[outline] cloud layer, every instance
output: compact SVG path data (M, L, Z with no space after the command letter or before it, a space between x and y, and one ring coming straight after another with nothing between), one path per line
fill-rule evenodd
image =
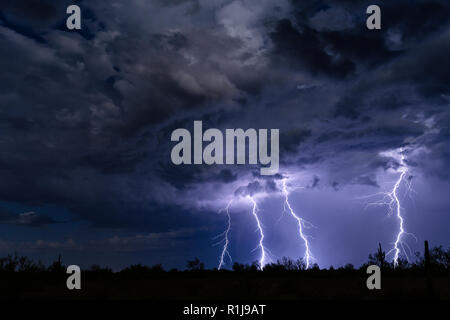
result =
M79 1L83 14L82 32L65 31L65 9L70 1L0 1L0 181L0 200L32 207L51 204L71 212L77 220L86 221L93 227L140 232L165 232L170 229L216 224L212 216L232 195L277 194L277 176L268 181L254 175L257 168L250 166L174 166L170 161L170 132L181 127L192 129L193 120L203 120L204 126L215 128L280 128L280 175L305 178L298 183L310 189L328 188L334 192L353 186L381 187L380 172L396 165L394 160L380 156L380 152L406 146L409 151L407 161L419 177L445 181L449 179L450 69L446 62L450 53L450 4L446 1L381 1L383 30L371 32L365 28L365 1L270 1L207 0L151 1ZM52 219L30 213L1 214L0 223L38 226L54 223Z

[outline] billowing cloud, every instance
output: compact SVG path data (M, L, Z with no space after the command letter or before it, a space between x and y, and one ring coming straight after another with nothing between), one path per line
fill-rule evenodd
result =
M425 1L380 1L383 12L383 30L371 32L365 28L365 3L325 1L241 1L237 0L155 1L79 1L83 14L83 31L69 33L64 27L66 1L0 1L0 182L0 201L31 207L53 205L72 214L75 220L103 229L137 230L143 234L177 228L191 228L199 224L214 225L215 212L234 195L276 195L279 191L277 179L292 177L310 192L329 190L341 195L346 188L382 188L380 174L393 165L392 160L381 156L382 151L409 146L408 163L416 175L428 179L449 180L449 137L450 69L445 62L450 52L450 3L441 0ZM193 120L201 120L208 128L280 128L280 175L266 179L254 175L257 166L175 166L170 162L171 132L177 128L192 128ZM54 223L53 219L30 211L28 214L0 214L0 223L40 226Z

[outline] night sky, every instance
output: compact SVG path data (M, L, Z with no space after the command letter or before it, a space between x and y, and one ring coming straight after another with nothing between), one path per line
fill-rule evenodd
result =
M259 214L272 261L282 257L303 258L305 248L297 233L296 221L283 209L282 179L288 180L290 203L298 215L315 226L305 229L316 262L324 268L352 263L359 267L381 242L386 251L391 250L400 223L386 205L369 205L380 200L380 193L391 191L403 167L408 169L406 180L413 186L409 194L405 182L398 189L407 233L403 238L403 252L422 251L424 239L435 245L450 246L450 2L446 0L376 1L382 11L382 30L366 29L366 8L375 1L164 0L124 0L106 1L0 0L0 256L15 252L49 264L61 254L64 263L88 267L93 263L118 269L138 263L184 268L187 260L199 257L208 268L217 267L227 218L222 210L230 202L231 227L229 250L234 262L250 263L259 259L258 234L247 195L253 196L259 207ZM171 132L179 127L193 131L193 120L202 120L204 128L280 128L280 169L277 175L261 177L259 165L174 165L171 161ZM69 31L66 27L66 6L75 3L82 9L82 31Z

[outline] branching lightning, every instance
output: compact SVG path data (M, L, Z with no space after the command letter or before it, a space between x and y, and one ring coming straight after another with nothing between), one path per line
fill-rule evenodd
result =
M229 210L232 203L232 200L230 200L225 208L219 211L220 212L225 211L227 216L227 226L225 231L217 237L223 236L223 240L218 243L224 242L222 243L224 243L222 251L220 257L219 261L218 270L220 270L224 264L224 260L227 255L231 263L232 259L231 256L228 250L229 240L229 235L231 228L231 218Z
M224 208L218 212L225 212L227 216L227 225L225 231L214 238L222 238L217 244L223 243L222 251L219 257L218 271L225 265L225 260L227 256L231 263L232 259L228 249L230 237L229 236L231 228L231 222L230 207L233 201L234 200L230 200L225 208ZM259 269L262 270L267 263L268 257L268 251L264 245L264 236L263 227L259 218L258 213L258 207L256 202L254 198L250 195L246 197L251 201L252 207L252 214L255 219L257 226L257 230L259 234L259 239L257 247L253 250L260 249L261 253L258 263L259 263Z
M304 260L306 265L306 269L310 268L310 263L312 259L312 254L311 254L309 242L303 231L307 222L301 218L295 213L290 204L289 199L289 194L287 189L286 180L287 179L283 179L282 183L284 198L285 196L285 199L284 206L286 210L286 206L292 217L297 221L298 225L298 230L300 238L303 240L305 248Z
M264 238L264 234L262 226L259 218L257 212L258 214L258 207L256 202L252 196L248 196L253 205L252 209L252 213L257 223L258 233L259 231L260 236L259 243L257 247L258 248L260 249L261 253L261 255L259 261L259 267L261 271L264 267L266 263L266 249L264 246L263 242Z
M399 225L394 244L392 249L388 251L387 255L393 254L393 259L394 267L397 267L402 248L402 250L406 258L409 260L409 257L405 248L406 246L411 253L410 247L403 240L404 236L409 235L413 237L417 242L417 238L412 234L405 231L405 220L402 211L402 205L398 193L402 184L406 186L409 194L412 192L411 184L407 177L408 171L408 167L405 161L405 157L401 148L399 154L399 167L397 170L400 174L391 191L378 193L374 195L383 195L382 199L378 202L370 203L367 205L389 206L388 216L395 214L398 221Z

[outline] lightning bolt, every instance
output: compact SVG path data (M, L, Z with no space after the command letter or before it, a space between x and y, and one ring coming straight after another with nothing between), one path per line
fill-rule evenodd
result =
M401 246L406 257L409 260L408 254L406 253L404 245L408 245L401 240L406 235L411 235L417 240L414 235L405 231L404 222L404 218L402 214L402 208L401 203L398 196L398 191L400 186L404 180L409 192L411 190L411 186L409 182L405 181L405 177L408 172L408 168L404 161L405 159L404 155L401 153L400 162L400 175L393 188L391 192L387 193L386 195L390 200L389 204L390 212L392 213L395 207L396 216L399 223L399 227L394 245L394 247L387 253L388 255L394 252L394 256L393 260L394 264L394 268L398 266L398 261L400 254L400 246Z
M261 252L261 255L259 261L259 269L262 271L266 263L266 249L264 246L263 242L264 238L264 234L262 226L259 218L257 213L258 211L258 207L256 202L252 196L248 196L249 200L251 201L253 205L252 209L252 213L256 221L258 230L260 235L259 242L257 248L259 248Z
M231 228L231 218L230 214L229 209L232 203L232 200L230 200L225 208L219 211L219 213L225 211L227 216L227 226L225 231L218 236L218 237L223 236L223 240L218 243L224 242L224 243L220 257L219 261L218 270L220 270L224 264L224 260L227 255L231 263L232 259L231 256L228 250L229 240L229 235Z
M289 201L289 194L287 189L286 180L287 179L283 179L282 181L283 191L285 199L284 206L286 210L286 206L287 207L292 217L297 221L298 225L298 230L300 238L302 239L304 244L305 248L304 260L306 265L306 269L310 268L310 264L312 257L312 255L310 249L309 242L307 238L303 232L303 229L306 228L305 224L308 223L297 215L292 208Z
M398 172L400 172L399 176L390 192L381 192L374 195L384 195L381 201L373 203L369 203L368 205L387 205L389 209L388 213L389 217L395 213L396 218L397 218L399 225L394 244L392 249L388 251L387 255L393 254L393 259L394 267L398 267L398 262L402 249L406 258L409 262L409 257L405 248L406 247L411 251L407 243L403 241L404 236L408 235L413 237L417 242L417 238L411 233L406 232L405 227L405 219L402 212L402 205L398 193L402 184L406 185L408 194L412 192L411 183L406 178L408 171L408 167L405 161L405 157L403 153L403 149L400 149L399 154L400 155Z

